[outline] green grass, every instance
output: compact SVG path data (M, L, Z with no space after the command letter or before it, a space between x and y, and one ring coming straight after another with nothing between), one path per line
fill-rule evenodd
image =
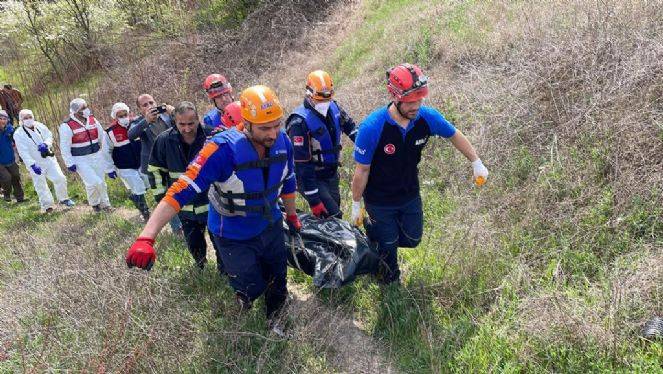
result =
M427 7L442 3L438 1L371 0L364 3L362 13L364 17L361 27L336 50L333 65L335 81L339 86L357 77L366 65L376 63L385 68L398 62L403 58L402 54L425 66L429 64L434 56L430 30L432 22L424 22L413 28L409 25L405 26L400 18L404 14L416 14L422 11ZM393 53L395 49L400 49L399 53ZM398 22L392 22L395 18ZM379 44L382 48L376 48Z
M370 337L384 345L383 355L400 370L407 373L448 372L662 372L663 347L660 342L643 342L633 322L645 319L657 310L647 309L640 299L612 304L623 273L638 273L640 263L663 244L663 210L656 190L649 196L631 196L631 201L618 201L620 195L610 181L610 144L595 136L580 133L576 146L560 150L555 157L540 153L524 138L510 159L495 167L495 177L483 190L469 190L457 169L448 165L460 160L457 152L444 141L431 141L422 168L425 234L420 247L398 251L404 273L401 286L380 286L368 275L339 290L316 290L308 276L290 268L288 281L309 292L326 307L348 310ZM212 262L202 274L195 271L184 243L172 235L162 234L158 242L159 259L150 276L174 285L186 301L196 338L192 350L182 353L186 364L179 369L192 372L327 372L336 370L327 353L311 340L288 342L266 340L261 299L247 315L238 316L227 280L217 275ZM438 42L443 35L457 45L483 46L493 26L480 12L483 2L368 0L361 7L363 22L331 57L337 86L406 59L426 66L436 64L440 52ZM117 246L116 237L133 238L141 228L134 221L89 214L81 220L86 235L103 225L108 229L98 238L99 258L118 261L126 248ZM66 214L38 215L35 197L28 182L30 205L2 205L0 233L7 235L21 229L34 230L67 218ZM13 256L12 249L0 243L0 258L8 266L0 270L4 281L25 270L25 264ZM39 330L58 322L57 316L36 308L34 317L23 321L26 330ZM462 123L469 113L451 97L440 97L446 116L454 122ZM441 17L412 23L399 16L437 6L445 6ZM133 209L119 180L109 184L112 203ZM353 170L346 161L341 184L344 211L349 213L349 176ZM43 335L24 336L23 346L32 351L43 349ZM587 323L616 337L614 341L579 332ZM573 221L563 222L550 217L558 208L571 206ZM85 201L80 181L70 180L70 193L81 205ZM547 309L527 309L533 300L555 299ZM11 357L10 363L0 362L0 370L20 368L19 357ZM499 200L508 194L529 201L532 207L523 203ZM516 17L514 9L525 3L518 3L506 11L507 20ZM586 169L588 178L580 179L573 172ZM217 17L213 6L200 16ZM62 331L70 340L76 336L68 327ZM72 90L53 86L54 93ZM350 160L350 150L347 146L343 158ZM306 211L306 204L300 199L297 206ZM148 319L147 315L136 312L135 318ZM282 368L283 362L296 363L293 367ZM536 211L536 207L549 206L549 211ZM65 367L58 357L47 358ZM506 127L524 126L514 121ZM526 322L540 324L525 328Z

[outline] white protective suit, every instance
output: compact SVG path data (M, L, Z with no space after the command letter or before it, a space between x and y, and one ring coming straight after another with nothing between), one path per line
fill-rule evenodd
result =
M85 186L89 206L97 206L100 208L110 207L110 201L108 196L107 187L105 180L105 174L114 170L113 166L108 163L103 155L105 151L104 130L96 119L89 117L84 123L80 121L72 114L68 120L72 119L82 126L96 127L100 146L100 150L91 154L80 156L73 156L71 152L73 132L66 122L61 124L59 128L60 144L60 149L63 160L68 168L74 165Z
M23 161L32 179L35 190L38 196L42 212L49 208L53 207L54 203L53 197L47 183L47 179L53 183L56 196L60 203L68 199L67 182L65 177L55 157L49 157L43 158L38 150L38 145L42 143L47 144L52 150L52 145L53 139L51 131L43 124L35 121L32 129L24 125L19 127L14 134L14 140L20 157ZM38 175L32 170L31 165L37 165L42 171L41 175Z

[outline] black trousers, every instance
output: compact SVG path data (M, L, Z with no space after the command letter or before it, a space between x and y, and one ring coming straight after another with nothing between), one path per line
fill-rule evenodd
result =
M220 273L224 273L224 268L220 253L216 243L213 239L213 235L207 228L207 223L206 221L184 218L180 216L181 223L188 249L192 255L197 266L202 269L205 265L207 261L206 257L207 245L205 238L205 232L207 231L215 251L217 262L217 268Z
M15 163L9 165L0 165L0 187L2 188L5 200L9 201L13 192L15 198L19 201L24 199L24 192L21 184L19 166Z

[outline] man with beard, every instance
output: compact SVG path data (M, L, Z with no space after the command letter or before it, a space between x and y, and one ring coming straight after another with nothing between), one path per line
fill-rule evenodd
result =
M232 85L231 86L226 77L220 74L212 74L207 76L203 83L203 87L210 101L215 106L204 115L203 123L206 130L209 131L217 128L223 125L223 117L225 113L225 108L234 101Z
M283 110L274 92L268 87L259 85L248 88L240 94L241 112L245 127L243 132L233 130L221 132L208 141L186 170L168 190L166 195L156 208L137 240L128 250L126 258L127 265L149 269L157 258L153 246L157 235L165 223L201 192L209 189L210 209L208 219L208 226L219 248L230 284L236 293L236 299L242 311L250 308L254 300L264 293L266 313L272 332L284 337L283 328L278 317L287 299L286 272L287 255L283 227L283 215L278 204L279 198L283 200L286 221L291 231L301 230L301 224L295 210L296 179L294 173L294 154L289 138L282 129Z
M421 105L428 94L428 78L417 65L403 63L387 71L387 89L392 97L392 102L370 114L360 126L356 139L354 154L356 166L352 184L352 221L358 225L363 223L364 211L361 207L362 198L369 217L366 226L367 235L379 245L378 249L382 264L379 274L380 281L386 284L399 281L400 275L397 258L397 247L415 248L421 240L423 228L423 211L419 188L418 167L423 150L430 136L449 138L453 146L472 162L475 184L482 185L488 176L488 171L465 136L450 123L435 109Z

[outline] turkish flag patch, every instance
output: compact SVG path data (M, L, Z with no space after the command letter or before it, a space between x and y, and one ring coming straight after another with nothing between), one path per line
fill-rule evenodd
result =
M394 154L396 150L396 148L392 143L385 145L384 150L385 153L389 155Z
M302 136L294 136L293 138L293 142L294 146L303 146L304 144L304 137Z

